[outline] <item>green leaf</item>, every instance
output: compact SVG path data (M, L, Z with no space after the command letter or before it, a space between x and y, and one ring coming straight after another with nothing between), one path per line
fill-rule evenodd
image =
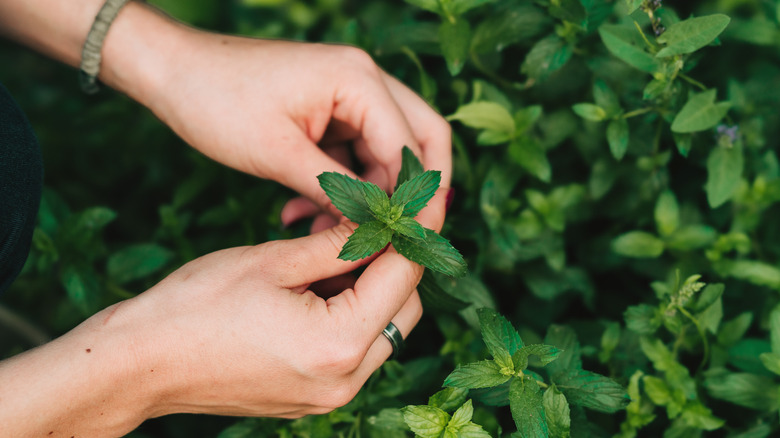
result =
M632 231L621 235L612 241L612 249L617 253L625 256L639 258L654 258L658 257L663 253L664 247L664 243L655 236L649 233L641 231Z
M587 12L580 0L557 0L550 3L549 12L552 16L575 24L580 26L584 25L587 18Z
M465 402L469 391L464 388L449 387L437 392L429 398L428 405L436 407L448 412L454 410Z
M387 224L395 219L392 216L401 212L393 212L390 204L390 200L384 190L380 189L378 185L371 183L366 183L359 186L363 191L363 196L365 199L369 209L376 219Z
M780 354L769 352L764 353L760 354L759 358L766 369L774 373L775 374L780 375Z
M625 388L610 378L590 371L572 369L566 374L554 379L556 385L565 395L570 404L584 407L601 412L612 413L624 409L630 401Z
M682 417L688 426L703 430L711 431L721 428L725 423L725 421L714 416L709 408L698 402L695 402L686 404L682 412Z
M525 74L531 79L538 81L542 81L561 68L568 62L572 55L572 50L566 42L556 35L552 35L540 40L535 44L527 55L521 67L521 73Z
M627 151L629 140L629 128L628 121L622 118L618 118L609 122L606 133L607 138L611 153L616 160L620 161Z
M666 247L672 250L689 251L704 248L709 246L717 239L717 231L712 227L704 225L687 225L678 229L666 239Z
M723 260L717 264L719 274L745 280L760 286L766 286L780 291L780 269L775 266L763 262L752 260Z
M776 306L771 312L769 316L770 341L771 343L771 351L775 353L780 354L780 306Z
M491 438L491 435L487 432L480 425L470 422L458 429L457 436L459 438Z
M635 68L648 73L655 73L659 68L659 63L651 54L645 51L643 41L636 28L631 26L604 24L598 30L599 34L604 44L612 55Z
M509 321L494 310L489 308L479 308L477 312L483 339L488 349L492 356L496 357L498 351L502 350L508 352L510 356L524 346L520 336Z
M423 173L424 169L420 161L408 146L404 146L402 150L402 164L401 169L399 172L396 184L394 188L394 192L398 190L399 186L403 183Z
M452 14L457 15L461 15L470 10L476 8L485 4L492 3L496 2L498 0L450 0L449 2Z
M676 133L688 133L706 130L715 126L727 113L731 105L729 102L725 102L715 103L717 90L711 89L706 91L692 95L674 119L671 126L671 130Z
M497 10L479 21L473 33L471 50L477 53L494 53L501 52L507 47L523 41L528 41L547 29L551 22L550 16L544 11L530 3L506 2L501 2Z
M662 35L657 38L658 42L667 45L657 53L656 57L666 57L693 52L709 44L728 26L730 19L728 16L721 14L715 14L707 16L692 18L671 25Z
M527 357L533 355L538 357L542 364L542 365L546 365L556 360L561 351L561 350L552 345L542 344L532 344L522 347L517 353Z
M111 255L107 262L107 268L108 274L116 283L121 285L130 281L143 278L163 268L174 256L173 252L157 244L137 244L125 248Z
M458 365L455 370L446 377L444 382L444 386L470 389L479 388L485 388L497 386L509 380L511 376L500 373L501 369L493 360L486 360L484 361L476 362L463 365Z
M709 205L713 208L717 208L732 198L740 182L744 166L744 159L742 150L738 145L730 148L720 147L714 148L707 159L707 180L704 187Z
M450 415L438 408L430 406L407 406L401 409L404 419L406 423L414 433L421 437L428 438L438 438L450 420Z
M522 136L514 139L510 144L508 148L508 152L511 159L532 175L544 182L550 182L551 178L551 167L544 150L542 146L538 141L531 137L526 136Z
M543 396L538 384L533 379L527 378L517 378L512 380L509 393L510 409L520 436L524 438L547 438L549 435L543 403Z
M753 315L751 312L744 312L735 318L723 324L720 328L717 335L718 344L728 347L733 345L743 337L752 323Z
M421 239L425 239L426 235L425 230L419 223L410 217L406 216L402 216L395 221L389 224L391 229L407 237Z
M450 276L457 277L465 275L467 271L467 267L463 258L457 250L450 244L448 240L433 231L426 228L426 236L425 240L415 239L409 238L402 235L396 234L392 236L393 247L402 255L408 259L421 265L433 270Z
M382 222L376 220L374 221L365 223L359 226L348 239L338 256L339 259L350 261L359 260L374 254L384 248L391 240L393 236L393 232L391 228Z
M734 373L722 370L707 371L707 376L704 382L704 386L712 397L751 409L766 411L775 411L778 407L778 385L769 377L746 373Z
M579 103L572 106L573 111L578 115L583 118L587 120L599 122L604 120L607 118L607 114L605 110L599 106L591 103Z
M457 17L454 22L444 17L439 28L439 39L442 52L444 58L451 76L456 76L460 73L464 66L468 57L468 50L470 46L471 38L471 30L468 21L462 17Z
M428 310L432 309L439 310L443 312L455 312L465 309L470 304L458 298L444 290L436 279L432 271L425 271L421 280L417 287L424 309Z
M658 311L657 307L651 306L647 304L642 304L634 306L629 306L624 314L627 328L632 331L639 334L653 334L661 326L662 320L661 316Z
M555 378L566 375L571 369L581 369L582 365L580 355L580 350L575 331L569 327L557 325L551 325L548 330L544 340L544 344L556 346L561 352L556 360L548 365L546 368L551 377Z
M390 200L393 205L403 206L403 215L412 218L416 216L427 204L430 199L434 196L441 182L441 172L429 170L424 172L401 184L398 189L394 192Z
M599 79L594 82L593 89L593 95L596 105L603 108L610 117L617 115L622 111L620 104L619 97L605 81Z
M644 0L625 0L628 10L627 9L627 14L631 14L639 8L642 4Z
M96 312L101 308L100 295L100 289L97 274L91 266L68 265L62 269L60 280L66 291L69 299L81 312L85 316L89 316Z
M467 400L463 405L458 408L452 416L447 426L448 428L451 427L457 429L464 426L470 422L474 412L472 404L472 400Z
M551 386L544 392L543 399L543 405L550 438L566 438L570 437L570 429L571 425L569 404L565 397L555 386Z
M319 183L335 207L343 213L345 217L358 224L363 224L376 220L371 213L363 191L363 186L370 184L356 180L346 175L333 172L324 172L318 176Z
M515 122L508 110L498 103L486 101L479 101L460 106L456 112L446 118L449 121L457 120L469 127L477 129L484 129L513 135L515 131Z
M76 222L76 229L86 231L96 231L101 229L117 218L117 212L105 207L91 207L79 213Z
M654 215L656 226L660 235L664 237L671 235L679 226L680 220L679 206L676 198L673 192L668 189L660 194L657 200L654 212Z

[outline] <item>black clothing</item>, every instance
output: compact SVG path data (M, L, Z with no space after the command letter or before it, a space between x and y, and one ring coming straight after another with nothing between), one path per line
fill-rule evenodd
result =
M42 191L43 169L40 150L28 120L4 87L0 83L0 293L7 289L22 269L29 251Z

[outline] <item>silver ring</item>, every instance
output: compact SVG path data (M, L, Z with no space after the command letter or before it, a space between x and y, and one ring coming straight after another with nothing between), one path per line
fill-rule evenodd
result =
M387 326L381 333L388 339L392 346L393 352L389 359L396 360L400 352L404 345L404 340L400 332L396 326L390 321Z

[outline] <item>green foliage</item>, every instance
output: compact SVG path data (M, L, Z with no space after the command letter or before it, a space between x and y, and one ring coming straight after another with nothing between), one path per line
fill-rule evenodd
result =
M353 402L326 415L290 420L177 416L148 421L132 437L215 436L345 437L474 436L622 437L767 437L779 434L778 397L780 393L780 230L780 162L775 139L779 137L780 9L776 1L534 0L502 1L468 0L349 1L243 0L232 2L155 0L177 18L216 30L250 36L345 43L366 49L386 72L407 84L453 124L453 200L443 232L470 262L467 275L455 279L427 270L418 289L426 314L408 340L407 355L380 367ZM0 79L27 111L44 150L47 183L29 262L12 289L2 296L3 305L38 324L50 337L65 332L93 312L149 288L182 263L217 249L306 234L308 222L282 229L278 211L293 194L273 184L225 169L188 150L149 113L110 90L93 97L81 96L71 71L6 45L0 52ZM414 222L436 180L407 149L393 197L405 197L402 210L382 191L335 173L320 178L340 210L363 229L350 241L347 256L369 255L389 242L421 263L437 261L439 270L461 271L459 258L439 257L450 245ZM0 343L5 357L33 346L26 336L7 329Z

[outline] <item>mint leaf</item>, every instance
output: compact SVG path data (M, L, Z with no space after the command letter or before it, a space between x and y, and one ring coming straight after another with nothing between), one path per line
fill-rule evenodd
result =
M497 357L499 351L505 351L512 355L524 345L518 333L507 319L492 309L488 308L479 308L477 312L483 339L489 351L493 357Z
M391 211L391 205L388 196L381 188L374 184L369 182L366 182L361 185L362 192L369 209L375 218L385 223L388 223L392 214Z
M415 220L407 216L402 216L388 225L395 231L407 237L418 239L426 239L426 234L425 229Z
M431 437L438 437L446 426L450 419L450 415L438 408L428 406L408 406L401 409L405 421L412 431L419 436L426 438Z
M404 146L402 150L402 164L400 172L399 172L396 184L394 188L394 192L397 191L401 184L411 179L424 172L424 169L421 163L408 146Z
M458 438L489 438L492 436L487 432L480 425L470 422L460 428L457 433Z
M554 379L556 384L561 390L571 404L589 408L600 412L613 413L626 407L630 400L626 391L620 384L605 376L588 371L574 369L564 376Z
M546 438L549 436L543 404L543 397L540 389L537 383L533 379L527 378L517 378L511 382L509 391L510 409L519 433L522 438Z
M472 400L468 399L462 406L460 406L457 410L452 416L448 425L446 426L449 428L451 427L457 429L469 423L473 415L473 409Z
M392 242L395 249L402 255L408 259L430 269L450 276L457 277L465 275L467 268L464 260L460 253L450 244L448 240L431 230L426 228L426 237L424 240L411 238L398 234L392 235Z
M359 260L369 256L384 248L390 242L393 235L392 229L382 222L375 220L374 221L365 223L359 226L349 238L343 247L337 258L349 261Z
M444 386L472 389L477 388L485 388L497 386L509 380L511 376L507 375L501 374L500 366L493 361L486 360L463 365L458 365L454 371L445 379Z
M543 405L550 436L558 438L568 438L570 434L571 421L570 416L570 410L568 402L566 398L555 386L551 386L544 392L543 399Z
M518 355L525 356L526 360L528 356L534 355L538 357L542 363L543 366L555 360L562 351L552 345L538 344L532 344L523 347L518 351Z
M393 194L391 198L391 204L403 206L403 216L415 217L435 194L441 182L441 172L437 171L426 171L399 185L398 189Z
M363 224L375 220L374 216L371 213L363 192L363 186L370 183L361 182L346 175L333 172L325 172L318 176L319 183L335 207L339 210L350 220L359 224Z
M468 390L463 388L449 387L434 394L433 396L429 397L428 404L429 406L433 406L441 409L445 411L451 411L465 402L468 394Z

